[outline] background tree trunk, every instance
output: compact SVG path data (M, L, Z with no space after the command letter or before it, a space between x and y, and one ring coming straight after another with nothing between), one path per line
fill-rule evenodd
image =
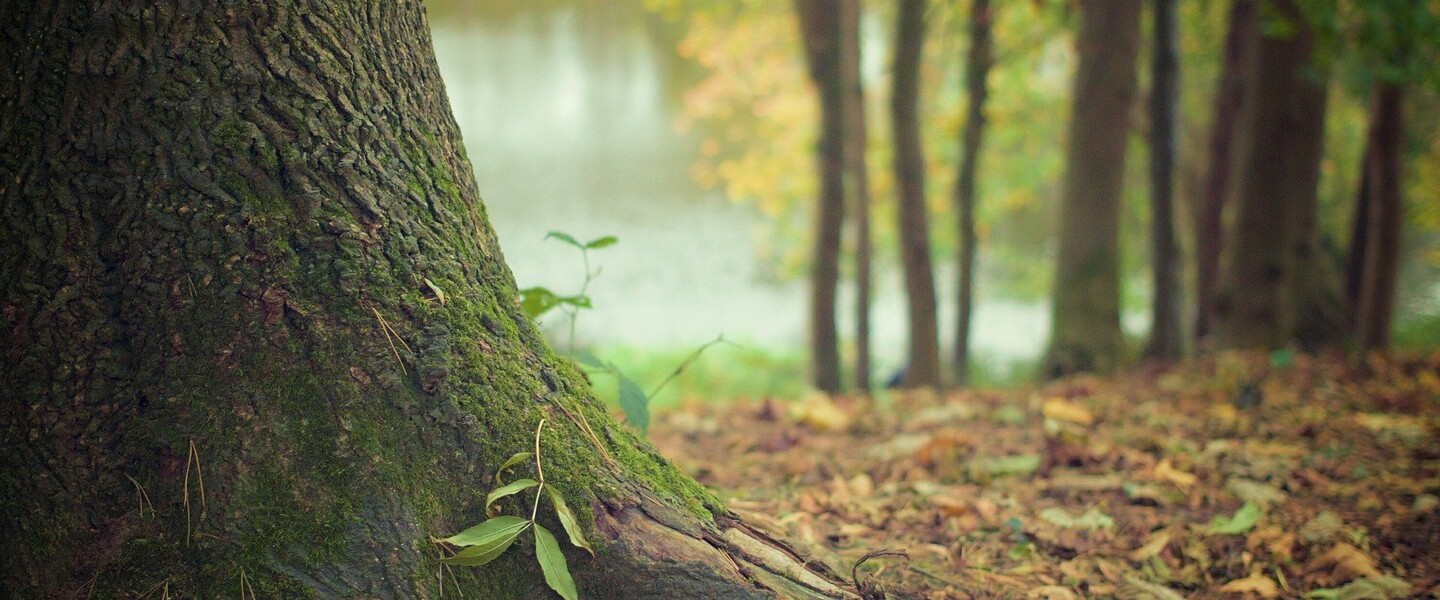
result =
M1207 178L1203 204L1196 209L1195 223L1196 239L1196 302L1194 336L1198 344L1210 335L1216 285L1224 242L1223 215L1228 197L1234 193L1233 174L1237 165L1234 152L1246 82L1245 70L1255 46L1251 43L1257 27L1255 6L1252 0L1235 0L1230 10L1221 75L1216 87L1209 151L1209 174Z
M1075 80L1061 216L1059 255L1053 296L1051 341L1044 372L1051 377L1079 371L1106 370L1116 367L1125 349L1119 318L1118 227L1123 188L1123 175L1130 116L1136 93L1136 72L1141 4L1139 0L1082 0L1080 7L1080 28L1077 40L1079 63Z
M1276 2L1277 14L1298 28L1296 34L1283 38L1254 35L1251 41L1256 45L1248 75L1246 109L1244 108L1236 214L1216 302L1213 325L1217 343L1224 348L1276 348L1297 340L1312 346L1329 336L1341 319L1331 308L1338 305L1319 261L1316 222L1318 176L1323 144L1326 84L1315 80L1312 59L1314 32L1292 2Z
M953 367L957 385L963 386L969 383L969 334L974 301L974 268L977 242L975 228L976 174L986 121L984 110L988 95L987 79L993 62L992 21L991 8L988 0L972 0L969 18L970 44L965 62L967 106L967 112L961 135L961 162L958 169L954 195L957 217L959 247L957 253L957 316Z
M925 168L919 120L920 61L925 32L925 0L900 0L896 32L896 47L892 72L893 82L890 104L895 141L894 167L898 191L899 229L907 299L909 331L908 365L901 383L908 387L940 387L940 377L936 298L929 241L928 212L925 202Z
M844 181L845 147L844 141L846 89L841 67L841 22L837 0L795 0L811 76L820 94L821 125L817 148L817 167L822 191L817 202L811 277L810 316L811 374L816 389L836 393L841 389L836 310L836 303L842 231L845 209L845 186Z
M758 543L713 497L609 416L573 363L552 353L517 305L514 284L486 219L433 56L423 10L418 2L333 3L274 0L213 6L194 3L32 3L0 12L0 48L13 76L0 79L0 308L7 338L0 360L0 525L8 548L0 562L0 589L17 597L223 597L248 584L258 598L436 597L439 550L428 540L479 522L495 468L512 453L532 447L537 422L549 419L541 445L547 481L569 499L601 553L594 559L570 552L572 570L587 597L760 597L844 592L789 565L764 566ZM518 546L489 567L454 572L469 592L488 599L547 594L529 549Z
M1389 344L1403 220L1402 177L1404 131L1403 110L1403 89L1400 84L1383 82L1376 85L1372 98L1371 121L1367 144L1365 184L1368 194L1365 242L1356 315L1358 347L1363 351L1386 350Z
M1151 245L1154 294L1152 301L1152 326L1144 356L1163 361L1173 361L1182 357L1184 349L1181 321L1181 296L1178 251L1174 229L1173 202L1176 116L1175 111L1179 88L1179 68L1177 52L1177 22L1175 0L1154 0L1154 31L1150 117L1152 236Z
M861 9L860 0L840 0L840 31L842 76L845 82L845 189L853 215L855 241L856 313L856 335L855 384L857 389L863 392L871 389L871 357L870 326L872 244L868 171L866 161L867 133L864 86L860 68L862 56L860 38Z

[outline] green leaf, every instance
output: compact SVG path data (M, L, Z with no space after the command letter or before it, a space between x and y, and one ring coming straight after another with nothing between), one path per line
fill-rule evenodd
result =
M1295 357L1295 351L1287 348L1272 350L1268 356L1269 362L1273 368L1286 368L1293 365Z
M1253 502L1246 502L1229 517L1216 517L1207 526L1207 533L1219 535L1239 535L1252 530L1262 515L1261 507Z
M455 555L441 560L445 562L465 566L481 566L493 560L504 552L532 522L518 517L507 515L491 519L444 540L456 546L469 546Z
M521 306L528 318L535 319L557 306L560 302L560 298L547 288L541 287L531 287L519 291Z
M572 236L566 233L557 231L549 231L544 239L554 238L578 248L584 249L585 247Z
M532 453L528 452L522 451L514 454L505 461L496 471L495 477L497 484L504 485L501 475L505 470L529 459Z
M487 515L492 504L498 499L512 495L539 485L538 481L532 479L524 478L503 486L492 491L487 495L485 507Z
M615 373L618 381L619 401L620 406L626 417L627 422L638 429L643 435L647 434L650 417L648 410L648 400L643 391L631 380L616 369Z
M579 352L574 355L575 359L583 365L590 368L599 369L605 369L609 366L603 361L591 353L583 352Z
M1092 530L1109 529L1114 528L1114 518L1092 507L1079 517L1075 517L1065 510L1058 507L1050 507L1040 512L1038 516L1042 519L1063 528Z
M618 238L614 236L604 236L587 242L584 246L587 249L598 249L610 246L618 242Z
M566 600L578 600L578 594L573 580L569 572L567 563L556 539L545 527L535 524L536 557L548 586Z
M555 301L559 304L564 304L581 308L592 308L592 302L590 297L585 295L579 295L575 296L557 297Z
M546 488L558 517L572 544L577 547L583 548L593 556L595 551L584 537L577 519L560 494L552 485Z

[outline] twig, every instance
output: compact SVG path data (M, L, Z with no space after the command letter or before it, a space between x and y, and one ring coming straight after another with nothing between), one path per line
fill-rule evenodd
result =
M531 521L534 522L538 513L538 506L540 501L541 493L545 485L541 462L540 444L541 432L546 421L543 417L537 426L535 434L535 460L537 472L537 478L539 483L536 489L536 496L532 511Z
M602 457L612 467L616 464L605 447L600 442L588 423L588 421L584 416L583 411L578 411L578 417L560 402L554 402L567 417L578 426L600 453Z
M377 318L382 328L382 333L384 333L393 355L402 371L402 374L409 375L394 343L395 338L399 340L402 346L406 347L413 355L413 351L403 339L388 323L374 306L370 306L371 310Z
M707 349L712 346L720 343L735 344L725 341L722 334L715 339L697 348L689 355L663 380L652 390L646 399L653 399L665 386L682 373L692 363Z

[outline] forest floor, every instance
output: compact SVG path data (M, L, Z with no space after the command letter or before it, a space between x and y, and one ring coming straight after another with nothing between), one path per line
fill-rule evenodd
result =
M1440 358L1440 351L1431 356L1356 364L1281 353L1268 356L1225 355L1168 369L1141 370L1111 378L1081 377L1018 390L891 394L877 398L811 396L722 405L689 404L658 414L650 437L677 465L714 489L736 513L848 577L856 562L861 586L880 586L896 598L1440 598ZM898 551L861 561L869 552Z

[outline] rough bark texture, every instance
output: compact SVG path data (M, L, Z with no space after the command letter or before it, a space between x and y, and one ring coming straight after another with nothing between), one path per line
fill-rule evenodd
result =
M0 353L0 524L7 547L0 565L0 595L29 598L108 597L224 597L246 587L258 598L410 598L439 596L439 549L427 540L478 522L496 465L531 444L537 421L550 419L541 444L547 480L577 508L600 557L569 552L573 572L587 597L768 597L797 561L756 550L772 546L730 519L715 499L609 416L573 363L552 353L516 304L514 285L488 224L435 65L422 8L417 2L272 2L34 3L0 9L0 44L9 76L0 81L0 303L7 343ZM474 597L533 597L547 593L529 548L519 546L483 570L455 569L456 580ZM842 591L812 579L798 588L835 595Z
M1155 0L1153 4L1152 87L1150 98L1150 172L1152 219L1151 228L1151 243L1153 286L1151 331L1144 355L1149 358L1164 361L1178 360L1184 353L1184 340L1181 324L1181 295L1179 253L1174 230L1173 199L1176 144L1176 106L1179 92L1178 33L1175 0Z
M1119 315L1119 274L1118 231L1129 120L1136 93L1136 72L1141 4L1140 0L1083 0L1080 4L1080 29L1077 41L1079 62L1075 80L1061 215L1059 255L1052 303L1052 333L1044 372L1051 377L1079 371L1115 369L1125 350Z
M935 286L930 252L927 208L925 202L925 168L919 124L920 61L925 32L925 0L900 0L895 34L896 46L892 72L891 114L895 143L893 166L898 190L899 232L907 300L909 332L908 363L901 384L908 387L938 387L940 383L938 329Z
M1212 322L1217 343L1221 348L1276 348L1297 340L1307 346L1321 345L1341 324L1337 295L1319 259L1316 220L1318 179L1323 143L1326 85L1315 77L1311 56L1315 36L1291 2L1276 2L1276 10L1299 28L1297 34L1282 38L1253 34L1253 62L1247 69L1247 101L1242 117L1235 223L1230 235Z
M1224 50L1222 70L1215 90L1214 117L1211 126L1209 150L1209 170L1202 204L1196 210L1195 221L1196 243L1196 302L1194 335L1197 342L1205 340L1210 334L1214 297L1223 247L1224 232L1222 219L1227 200L1234 192L1232 173L1236 170L1235 148L1246 81L1245 66L1249 61L1248 53L1254 51L1252 41L1256 25L1256 9L1252 0L1235 0L1231 8Z
M1402 176L1404 131L1403 108L1403 89L1400 84L1383 82L1376 85L1371 102L1371 120L1367 143L1365 183L1367 194L1363 259L1356 310L1357 341L1360 349L1365 351L1386 350L1389 345L1403 219Z
M856 306L856 353L854 373L856 389L863 392L871 389L871 338L870 331L872 244L868 171L866 163L867 131L864 88L861 73L861 55L860 32L861 9L859 0L840 0L840 13L841 67L845 90L845 189L854 223Z
M969 18L970 43L965 62L965 89L968 100L967 110L961 135L961 158L954 190L959 243L957 254L957 316L953 367L957 385L964 386L969 382L969 336L974 300L974 270L977 241L975 229L976 173L986 122L984 110L988 95L987 77L993 63L992 18L989 0L972 0Z
M811 264L810 329L811 377L816 388L830 392L841 390L840 367L836 321L836 302L845 200L844 172L845 88L841 70L841 29L837 0L796 0L796 6L812 79L820 93L821 125L817 148L817 168L822 190L816 204L814 240Z

